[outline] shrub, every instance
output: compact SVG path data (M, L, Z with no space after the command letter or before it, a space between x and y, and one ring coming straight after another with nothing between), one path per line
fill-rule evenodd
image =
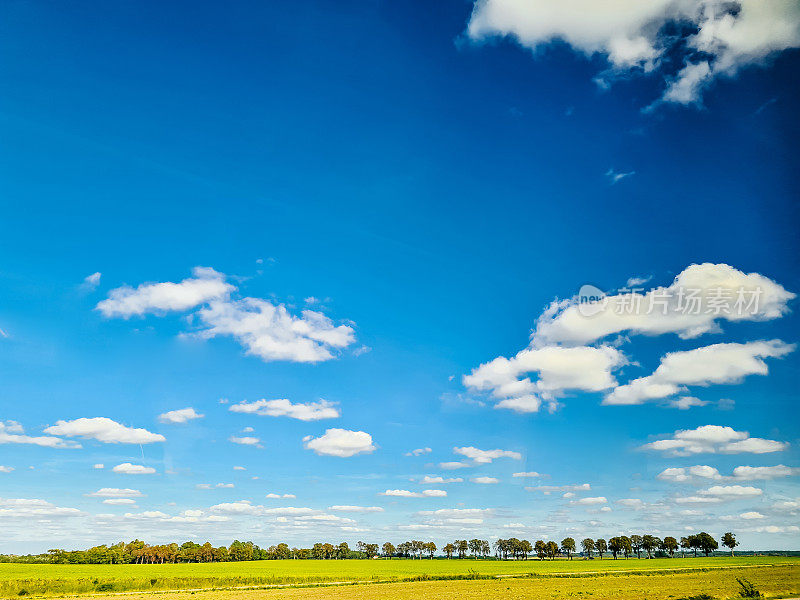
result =
M762 598L763 596L760 591L758 591L753 583L744 578L739 579L737 576L736 580L741 587L740 597L745 598Z

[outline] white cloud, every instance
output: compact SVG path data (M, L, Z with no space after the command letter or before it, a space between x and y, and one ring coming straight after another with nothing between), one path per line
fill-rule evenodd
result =
M80 437L84 439L94 439L101 442L107 443L145 444L165 441L165 437L160 434L153 433L141 428L131 428L105 417L95 417L93 418L80 418L70 421L58 420L56 424L45 429L44 433L69 437Z
M587 497L576 500L571 501L570 504L577 505L592 505L605 504L609 501L607 501L606 497L599 496L601 497Z
M467 463L462 461L449 461L445 462L439 463L439 467L446 470L455 470L471 466Z
M80 510L73 508L59 507L43 499L9 498L0 498L0 518L23 519L57 518L68 517L73 517L82 515Z
M671 61L662 61L667 55L677 55L685 67L669 84L660 102L698 103L703 91L718 76L733 77L743 66L763 64L783 50L800 46L800 8L791 0L739 0L732 2L721 0L621 0L611 4L580 0L555 3L544 0L476 0L467 30L470 39L479 40L494 36L507 36L533 51L556 41L566 42L576 51L588 56L599 54L607 58L611 72L601 77L603 81L628 74L656 72ZM691 24L684 34L678 36L666 31L666 26L673 23Z
M539 346L559 343L573 345L587 344L620 333L655 335L674 333L685 339L695 338L706 333L719 332L721 321L764 321L778 318L789 312L788 302L796 296L768 278L757 273L746 274L726 264L692 264L681 272L670 286L655 288L644 294L634 294L633 298L639 297L639 310L630 310L632 296L628 293L607 296L601 311L588 317L576 299L553 302L538 320L531 340ZM695 314L694 306L708 309L719 293L730 299L731 311L727 313L701 310ZM744 297L743 310L734 310L741 289ZM688 298L697 289L698 304ZM753 298L758 300L756 307L746 304Z
M240 471L245 471L246 469L245 467L241 466L235 466L234 465L233 470Z
M529 347L519 352L512 358L498 357L474 369L470 374L463 377L464 385L477 391L488 391L496 398L501 399L495 407L510 409L520 413L537 412L541 406L541 397L549 399L561 396L566 390L601 391L616 386L616 381L612 375L612 371L627 363L625 356L613 346L604 345L599 347L580 346L576 347L549 346L539 347ZM526 374L536 374L537 378L534 382Z
M87 496L105 498L129 498L142 497L143 495L141 491L129 488L102 488L94 492L87 494Z
M453 447L454 453L464 456L472 460L477 464L487 464L498 458L509 458L517 460L522 460L522 455L518 452L498 449L488 450L482 450L471 446L469 447Z
M260 439L256 437L250 436L230 436L228 439L230 442L241 445L256 446L260 447Z
M432 452L432 449L428 447L424 447L426 448L418 448L406 453L405 452L405 456L418 456L426 454Z
M205 339L221 336L233 336L250 354L260 357L263 361L284 360L299 362L317 362L332 359L334 351L346 347L355 340L353 328L347 325L336 326L328 317L318 311L304 310L299 317L291 315L285 305L276 305L266 300L248 297L237 299L230 297L238 289L225 281L225 275L207 267L195 267L192 277L179 282L146 283L134 288L125 286L110 291L108 298L98 303L97 308L105 317L128 317L150 313L161 314L172 311L184 312L194 310L192 321L200 328L193 333L198 337Z
M558 486L546 485L531 487L527 487L524 489L531 491L542 491L546 496L554 492L572 492L591 491L591 485L587 482L582 484L574 484Z
M609 181L613 185L626 178L634 175L636 171L624 172L620 172L616 171L611 167L605 174Z
M384 512L384 508L373 506L365 506L343 505L336 505L328 507L328 510L338 512L361 513L369 513Z
M723 499L719 497L709 496L702 496L692 495L694 496L680 497L676 497L674 501L678 504L714 504L719 503L723 501Z
M197 317L207 327L196 334L203 339L221 336L233 336L249 353L266 361L283 360L312 363L334 359L333 351L350 345L355 339L353 328L346 325L335 326L330 318L319 312L304 309L299 317L290 314L284 305L275 305L268 301L256 298L245 298L234 301L215 301L197 311Z
M342 457L350 457L358 454L371 453L377 448L373 443L372 436L365 432L334 428L326 430L325 434L316 438L308 435L304 440L304 447L313 451L319 455L324 455Z
M102 501L103 504L112 505L135 505L136 501L132 499L128 498L109 498Z
M697 465L687 468L667 468L656 477L661 480L678 483L684 483L692 481L695 478L717 480L723 479L717 469L706 465Z
M763 490L751 486L731 485L724 486L716 485L697 493L701 496L708 496L727 499L732 498L753 497L763 495Z
M789 443L759 438L750 438L748 432L739 432L728 426L707 425L691 430L677 430L671 438L655 441L644 445L640 448L646 450L661 451L673 456L687 456L704 453L755 453L759 454L780 451L786 449Z
M236 288L225 282L225 276L210 268L197 267L193 268L193 277L185 279L179 283L170 282L141 284L136 288L125 286L111 290L107 299L98 303L96 308L106 317L117 317L128 318L132 316L173 311L184 311L215 299L226 298Z
M424 485L429 484L437 484L454 483L458 483L463 482L463 478L446 478L439 476L431 476L427 475L418 481L419 483Z
M723 343L702 347L687 351L669 353L662 357L659 367L649 376L636 379L625 385L619 386L604 398L603 404L616 405L641 404L649 400L664 398L684 391L688 385L707 386L713 384L731 384L741 382L746 376L754 374L766 375L769 369L763 359L769 357L782 357L793 351L795 347L778 340L743 343ZM697 399L685 398L675 404L679 408L687 408L699 405Z
M93 469L104 469L105 467L103 463L97 463L93 465Z
M79 443L62 439L58 437L48 436L29 436L25 434L22 426L18 423L14 421L0 421L0 444L26 444L52 448L67 449L71 449L82 448Z
M305 421L314 421L323 419L338 418L341 412L332 403L323 399L318 402L294 404L286 399L267 400L264 399L252 402L243 401L229 407L229 411L266 416L279 417L283 416Z
M98 285L99 285L102 274L99 272L95 272L85 277L81 285L84 290L91 291L95 290Z
M535 471L528 472L517 472L512 474L512 477L517 478L539 478L546 477L546 475L539 473Z
M152 474L156 472L154 468L141 465L132 464L127 462L114 466L112 471L116 473L135 475Z
M669 405L674 408L681 410L687 410L693 407L698 407L707 405L710 402L703 401L698 398L690 396L684 396L677 399L672 400Z
M470 479L471 482L479 484L495 484L499 483L499 479L493 477L485 476L481 476Z
M269 499L292 499L296 498L296 494L287 494L289 493L281 494L273 493L269 493L264 496Z
M3 473L9 473L15 470L14 467L7 466L3 465L0 465L0 472Z
M764 515L756 511L748 511L750 512L745 512L738 515L738 518L746 520L756 520L765 518Z
M625 508L636 510L640 510L644 508L645 504L641 499L632 498L628 499L621 499L616 501L616 504Z
M747 480L768 480L783 477L800 475L800 468L786 466L782 465L757 467L747 466L737 466L733 471L733 477L738 479Z
M430 489L419 492L413 492L408 490L398 489L388 489L385 491L378 494L382 496L413 498L436 497L443 497L447 496L447 492L443 490Z
M169 423L174 424L185 423L191 420L202 418L206 415L197 413L194 408L190 407L174 410L163 413L158 416L158 420L163 423Z
M758 527L751 530L756 533L769 533L773 534L782 533L796 533L800 532L800 527L794 525L788 526L781 526L769 525L771 526Z

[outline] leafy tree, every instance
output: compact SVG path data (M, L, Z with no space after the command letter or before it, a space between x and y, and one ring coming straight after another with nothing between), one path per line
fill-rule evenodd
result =
M698 541L698 546L705 554L707 556L713 551L718 549L718 544L716 540L709 534L705 532L701 532L701 533L697 535Z
M643 538L638 535L630 535L630 541L633 551L635 551L637 555L637 559L640 558L640 552L643 546Z
M561 543L561 550L566 554L568 559L571 560L571 554L576 551L576 544L574 539L570 537L566 537L568 538L563 539Z
M593 539L589 538L585 538L581 543L582 548L587 557L592 558L592 553L595 549L595 543Z
M555 559L559 552L559 547L557 543L553 541L548 541L546 546L547 548L547 553L551 560Z
M455 544L457 549L459 559L460 558L465 558L469 547L467 540L456 540Z
M682 557L686 558L685 557L685 553L687 549L688 550L692 548L691 543L688 537L682 537L680 540L680 545L682 552Z
M539 559L542 560L547 556L547 546L543 540L537 540L534 545L534 549Z
M661 544L661 540L654 536L648 534L642 537L642 546L646 552L648 556L648 558L652 558L652 554Z
M530 542L531 541L525 540L521 540L519 548L522 556L526 561L529 554L533 553L533 547Z
M632 545L631 541L629 537L624 535L620 537L622 546L622 550L625 558L628 558L632 552Z
M603 557L603 553L607 551L608 547L605 539L599 537L595 542L595 548L601 560Z
M618 535L609 539L608 544L608 549L612 554L612 555L615 560L617 559L617 555L623 551L623 544L621 539Z
M396 548L393 544L389 542L385 542L382 547L382 550L384 557L390 557L394 556L396 552Z
M669 557L674 557L674 554L677 550L679 546L678 542L675 538L671 536L667 536L662 540L661 548L671 556Z
M722 540L722 545L730 549L732 558L734 555L734 548L739 545L734 534L731 532L727 532L723 535Z
M452 556L456 551L456 547L453 543L449 543L444 546L442 550L444 551L448 559L452 558Z

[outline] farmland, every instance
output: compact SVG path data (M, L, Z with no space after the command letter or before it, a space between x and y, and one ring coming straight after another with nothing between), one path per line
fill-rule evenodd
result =
M181 595L177 590L193 590L205 600L220 600L231 597L230 589L237 588L235 597L247 600L289 598L434 598L457 595L467 599L492 596L549 598L584 597L595 599L612 598L680 598L705 593L718 598L738 596L736 577L745 577L773 598L800 594L800 560L783 557L702 558L637 560L509 561L477 560L279 560L230 563L141 565L84 565L0 564L0 595L4 597L142 592L170 596ZM342 583L358 583L363 585L341 587Z

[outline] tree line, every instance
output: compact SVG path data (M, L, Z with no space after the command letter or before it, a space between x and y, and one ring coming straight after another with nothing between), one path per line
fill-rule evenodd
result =
M251 541L243 542L236 540L228 546L214 547L209 541L202 544L190 541L180 544L151 545L137 539L130 542L96 546L85 550L50 549L46 554L24 556L0 555L0 562L33 562L63 564L151 564L217 562L282 559L370 559L379 557L388 558L433 559L438 549L436 543L414 540L394 544L388 541L381 545L359 541L353 549L345 542L335 544L319 542L308 548L295 548L283 542L263 549ZM603 538L585 538L580 543L583 558L602 558L609 553L615 560L619 557L673 557L680 550L685 557L687 551L696 556L700 551L706 556L718 549L719 543L709 533L702 532L677 539L669 535L661 539L652 535L615 536L607 540ZM538 540L533 543L515 538L499 539L492 543L481 539L460 539L446 544L440 549L446 558L491 558L502 559L524 560L534 556L542 560L563 556L570 559L579 554L576 542L572 537L566 537L561 542ZM721 537L721 544L732 551L738 545L734 533L728 532Z

